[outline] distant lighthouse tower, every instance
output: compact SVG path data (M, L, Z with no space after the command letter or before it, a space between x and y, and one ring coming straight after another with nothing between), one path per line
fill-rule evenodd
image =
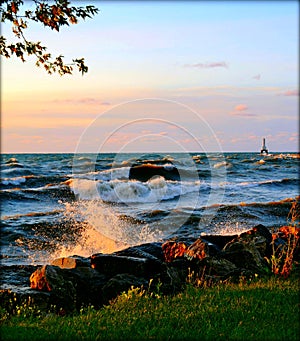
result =
M260 153L263 154L268 154L268 150L265 143L265 138L263 138L263 141L261 151Z

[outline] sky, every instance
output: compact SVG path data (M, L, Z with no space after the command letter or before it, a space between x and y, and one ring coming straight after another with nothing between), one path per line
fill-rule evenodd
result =
M53 56L64 55L66 61L84 57L90 71L84 76L75 71L71 76L48 75L42 68L36 67L34 58L29 57L25 63L15 58L7 59L1 58L1 153L147 152L161 152L260 151L263 136L270 152L298 151L299 140L298 123L299 95L299 1L92 1L74 2L75 6L92 4L101 10L95 17L55 32L35 23L29 25L26 34L28 40L41 41ZM2 36L12 37L9 23L1 24ZM25 6L30 7L32 2L27 1Z

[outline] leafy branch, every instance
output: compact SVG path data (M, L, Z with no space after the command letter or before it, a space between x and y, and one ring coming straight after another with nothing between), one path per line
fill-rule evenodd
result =
M3 36L0 37L0 54L7 58L15 56L25 62L26 56L35 56L37 60L35 65L42 66L50 74L57 72L61 75L68 74L72 74L73 70L73 65L77 67L79 72L83 74L88 72L88 68L85 64L84 58L73 59L71 64L65 64L62 55L58 56L53 59L50 53L46 53L47 48L41 45L41 42L33 42L26 39L24 32L28 27L28 21L32 21L41 23L46 27L58 32L62 26L68 26L71 24L77 24L80 19L91 18L98 13L98 9L91 5L84 7L78 7L72 6L69 0L57 0L53 1L41 0L32 0L35 5L35 11L28 10L22 11L21 7L25 4L23 0L0 0L1 8L0 6L1 22L11 22L12 26L12 32L19 42L15 43L8 43L6 38Z

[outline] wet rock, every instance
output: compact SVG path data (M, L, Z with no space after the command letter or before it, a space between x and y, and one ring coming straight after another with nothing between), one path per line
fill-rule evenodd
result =
M188 267L185 266L189 261L185 259L175 259L172 263L165 267L165 271L162 271L153 281L151 285L154 292L160 292L165 295L174 294L178 292L183 288L186 283L187 278L189 271Z
M244 269L251 270L255 272L264 273L266 270L267 264L264 258L270 256L271 248L270 244L272 240L272 234L268 230L268 229L261 225L259 225L235 238L232 241L225 245L223 249L222 257L228 260L234 264L239 268Z
M164 258L166 262L171 262L177 258L186 257L190 259L194 258L198 259L202 259L209 256L212 256L220 252L219 248L213 244L203 240L199 238L192 243L188 246L183 242L167 241L162 245L162 249L164 254Z
M187 248L186 244L182 242L168 241L162 245L162 249L164 253L164 258L166 262L171 262L175 259L178 258L183 257L187 249Z
M50 297L50 293L43 292L34 290L32 290L28 287L17 287L12 290L8 289L4 289L0 290L0 294L1 308L10 314L17 314L19 310L25 307L30 307L36 311L44 312L48 312L51 307Z
M129 175L129 179L139 180L140 181L145 182L152 178L156 176L160 176L165 178L167 180L179 181L180 180L180 176L179 172L175 166L163 166L148 164L145 164L141 165L135 165L130 168Z
M114 254L120 256L127 256L141 258L146 258L164 261L164 256L162 248L162 243L156 242L152 242L154 243L147 243L136 246L130 247L120 251L115 252Z
M230 277L232 273L237 271L238 269L236 265L230 261L221 257L209 257L211 258L207 258L200 264L202 265L201 269L203 270L202 275L214 276L216 276L219 278L225 279ZM200 272L199 274L200 276L201 274Z
M197 239L193 244L189 246L185 252L185 256L188 258L191 258L202 259L208 256L209 254L209 247L208 243L205 242L200 239Z
M227 246L225 250L222 254L223 258L228 260L237 266L238 268L249 269L260 272L264 272L266 266L266 262L257 249L254 242L250 240L247 244L245 241L237 241Z
M76 256L64 257L56 259L51 262L51 265L57 266L64 269L70 269L80 267L89 267L90 265L90 258L87 258L74 255Z
M144 278L137 277L133 275L127 274L118 274L113 277L109 279L105 285L103 286L102 291L103 300L105 304L109 303L109 301L115 298L120 294L123 292L126 292L133 287L142 287L147 288L148 284L148 280L147 282Z
M155 259L151 258L140 258L136 257L122 256L111 254L96 254L91 256L91 266L92 268L109 277L112 277L118 274L127 273L136 276L146 278L151 278L155 273L160 272L161 262Z
M204 234L206 235L201 235L201 239L204 241L208 242L215 246L218 250L222 250L227 243L228 243L239 236L237 235L208 235Z
M102 304L101 289L107 280L105 276L89 267L81 267L74 269L62 269L56 266L48 265L38 269L31 275L30 280L31 288L52 293L51 294L51 303L68 311L72 311L79 308L83 305L91 304L95 306L99 306Z

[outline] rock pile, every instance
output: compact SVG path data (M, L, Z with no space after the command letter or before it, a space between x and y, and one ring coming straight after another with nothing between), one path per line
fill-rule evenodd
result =
M241 275L248 277L257 274L261 275L270 272L270 265L265 259L270 259L272 252L272 244L274 237L266 227L259 225L244 233L231 236L214 235L204 236L198 239L173 240L162 243L149 243L132 247L110 254L95 254L87 258L76 256L56 259L51 264L37 267L30 266L16 267L2 267L2 276L9 275L9 271L15 271L20 283L12 283L10 290L8 288L1 290L0 295L5 307L8 308L13 296L15 301L21 302L27 300L45 310L54 306L61 311L70 312L80 309L84 305L92 305L96 308L100 308L118 295L134 286L148 288L151 281L150 291L156 289L158 285L162 294L173 294L181 290L186 283L188 277L193 273L193 278L199 278L216 281L229 279L233 280L239 279ZM286 242L284 233L276 236L276 242L279 247ZM299 259L299 249L295 254Z

